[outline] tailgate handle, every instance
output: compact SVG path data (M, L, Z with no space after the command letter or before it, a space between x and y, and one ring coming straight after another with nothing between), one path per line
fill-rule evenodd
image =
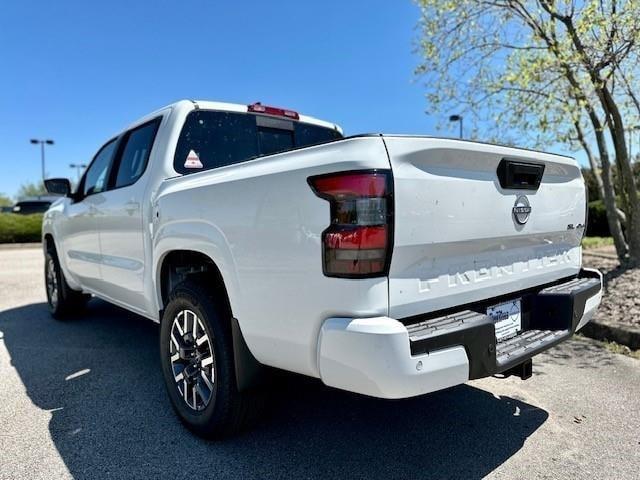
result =
M538 189L542 178L545 166L544 164L531 163L519 161L511 160L504 158L500 161L497 169L497 173L500 184L503 189L513 189L534 190Z

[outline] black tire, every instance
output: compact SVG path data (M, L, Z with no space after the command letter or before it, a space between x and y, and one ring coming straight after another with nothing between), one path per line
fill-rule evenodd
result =
M238 391L235 373L230 313L216 303L211 293L197 283L188 280L176 286L170 295L161 321L160 344L161 363L166 387L172 406L185 426L199 436L210 439L218 439L233 435L249 426L259 417L264 405L263 391L258 390ZM214 360L207 367L209 356ZM211 395L206 399L209 390ZM176 341L181 348L177 348Z
M56 319L61 320L76 316L83 311L90 296L79 291L73 290L68 284L61 269L55 247L49 246L45 254L45 288L47 296L47 301L50 313Z

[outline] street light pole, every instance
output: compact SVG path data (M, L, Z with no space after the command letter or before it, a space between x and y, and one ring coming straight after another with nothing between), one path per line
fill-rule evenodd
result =
M455 114L457 115L452 115L449 117L449 121L452 122L459 122L459 138L462 139L463 137L463 115L459 115Z
M81 169L86 168L87 165L85 164L79 163L77 164L73 163L68 165L71 168L76 168L77 172L77 178L78 182L80 181L81 173Z
M48 145L53 145L55 141L48 139L31 139L30 142L32 144L40 144L41 148L41 160L42 178L43 183L45 179L45 144Z

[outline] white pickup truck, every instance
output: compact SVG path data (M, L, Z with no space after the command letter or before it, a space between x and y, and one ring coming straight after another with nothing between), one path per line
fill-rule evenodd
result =
M93 295L159 322L161 363L171 403L184 423L201 436L219 437L238 431L253 415L266 365L322 379L326 385L381 398L412 397L495 374L531 376L531 357L567 339L591 319L602 298L602 278L598 271L582 268L581 242L586 224L586 189L580 170L573 158L467 141L416 136L364 135L344 138L338 126L281 108L197 101L181 101L146 116L109 140L96 154L74 193L67 179L47 179L47 189L66 196L51 206L43 220L46 289L50 311L57 319L74 313Z

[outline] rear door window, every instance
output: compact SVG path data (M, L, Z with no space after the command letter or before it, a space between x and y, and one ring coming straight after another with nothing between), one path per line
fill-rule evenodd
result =
M132 130L125 135L124 142L124 147L119 157L118 168L115 183L115 188L119 188L131 185L136 182L145 171L158 127L161 119L157 119Z
M220 167L246 161L258 157L343 138L341 134L336 130L284 119L246 113L198 110L188 115L179 138L174 159L174 168L178 173L186 174Z

